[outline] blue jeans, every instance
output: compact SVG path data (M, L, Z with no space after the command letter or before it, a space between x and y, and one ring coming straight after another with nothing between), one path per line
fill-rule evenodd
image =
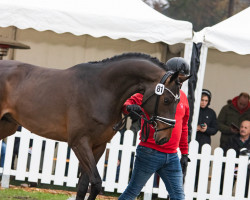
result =
M0 167L3 167L4 165L5 156L6 148L6 144L3 140L2 142L1 152L1 156Z
M143 187L151 176L156 172L162 179L169 194L171 200L184 200L185 198L183 187L183 178L182 171L179 159L177 153L169 154L160 152L156 150L142 146L138 146L136 152L136 158L134 167L131 179L128 186L124 192L119 198L119 200L134 200L140 193Z

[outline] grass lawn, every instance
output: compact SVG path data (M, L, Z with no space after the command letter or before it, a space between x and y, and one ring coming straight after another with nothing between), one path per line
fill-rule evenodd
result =
M68 193L64 191L60 190L53 190L34 188L26 188L14 187L6 189L0 188L0 200L47 200L65 200L70 199L68 198L72 196L72 193L68 192ZM117 197L109 196L98 195L96 199L99 200L115 200L119 199ZM74 192L73 195L74 197Z
M76 194L76 188L74 188L63 186L57 186L49 184L43 184L39 183L36 187L24 187L26 188L21 187L22 182L23 183L27 183L27 181L21 181L13 180L13 178L10 182L10 188L6 189L0 187L0 200L66 200L70 198L68 197L75 196ZM105 192L105 194L103 195L98 195L96 199L99 200L117 200L119 195L119 194L115 193L111 193Z
M22 189L10 188L8 189L0 189L0 199L3 200L18 200L16 199L31 200L66 200L71 196L64 194L55 194L47 193L36 191L27 191Z

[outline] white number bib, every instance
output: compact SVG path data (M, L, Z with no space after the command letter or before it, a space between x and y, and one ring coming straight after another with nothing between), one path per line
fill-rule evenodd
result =
M159 83L158 83L155 88L155 94L160 95L161 95L165 92L164 91L165 86L163 84Z

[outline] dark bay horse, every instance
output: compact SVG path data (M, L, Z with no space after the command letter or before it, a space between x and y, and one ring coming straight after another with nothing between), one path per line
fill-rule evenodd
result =
M40 67L16 61L0 61L0 140L15 133L19 124L32 132L44 137L67 142L75 153L83 170L78 186L77 199L84 199L89 183L91 183L91 192L88 200L94 200L101 189L102 181L97 170L96 164L105 150L106 145L111 139L116 132L112 127L120 121L122 114L122 107L125 101L133 94L139 92L144 94L144 110L152 116L154 127L160 128L155 137L156 142L162 141L166 142L170 139L172 131L171 123L175 116L175 112L178 101L179 89L179 85L188 78L178 76L178 72L166 75L165 65L156 59L144 54L134 53L127 53L97 62L83 63L64 70L53 69ZM163 84L163 89L161 94L155 95L156 87L157 83L161 83L160 88ZM156 110L158 116L154 116Z

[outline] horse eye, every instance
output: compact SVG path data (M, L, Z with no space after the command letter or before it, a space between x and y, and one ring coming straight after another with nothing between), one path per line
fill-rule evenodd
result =
M169 104L170 102L168 98L164 98L164 104Z

